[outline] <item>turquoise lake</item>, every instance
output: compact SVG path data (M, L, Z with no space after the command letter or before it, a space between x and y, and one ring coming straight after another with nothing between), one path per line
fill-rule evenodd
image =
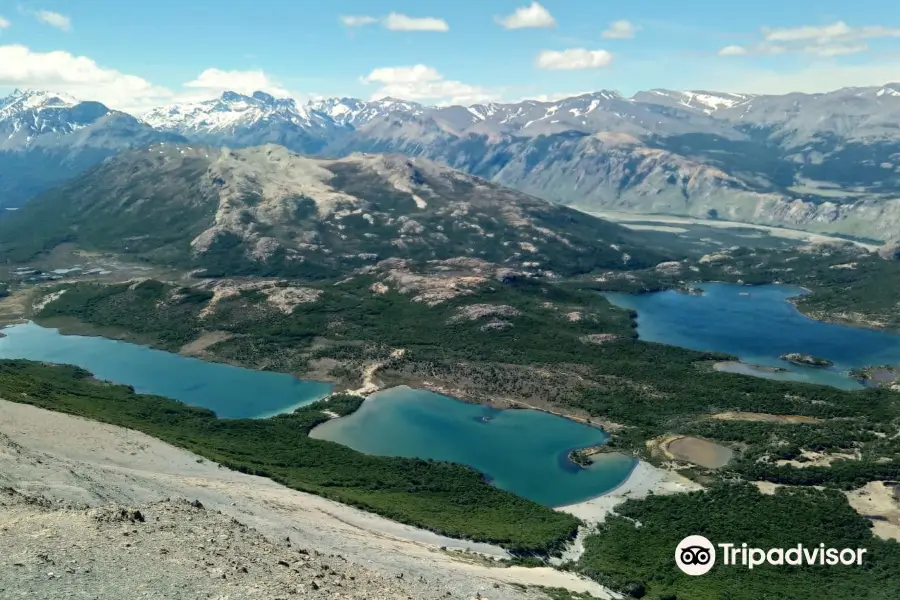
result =
M550 506L573 503L601 494L623 483L636 463L629 457L613 455L585 470L569 462L567 455L571 449L604 443L608 436L600 429L529 409L501 411L410 388L398 388L378 393L353 415L332 421L316 429L313 436L334 441L366 453L438 459L466 464L486 473L494 485ZM56 330L29 323L1 329L0 358L16 358L77 365L88 370L101 379L132 386L137 392L161 395L213 410L222 418L260 418L282 413L324 397L331 391L331 384L300 380L285 374L258 371L204 361L125 342L96 337L62 335Z
M701 296L669 291L636 295L614 293L604 294L613 304L638 311L637 328L640 339L699 350L719 351L735 355L746 363L787 368L788 373L762 373L748 368L744 365L730 365L727 370L771 378L824 384L846 389L859 389L863 386L846 375L847 371L856 367L886 364L900 364L900 335L879 331L820 322L804 316L788 299L804 292L800 288L778 285L752 286L710 283L696 286L705 291ZM795 352L824 357L832 361L835 366L825 369L796 366L779 359L780 354Z
M301 380L286 374L257 371L221 364L207 362L134 344L97 337L61 335L56 329L44 328L32 323L9 326L1 330L5 337L0 338L0 358L14 358L75 365L90 371L98 378L133 387L137 392L165 396L185 403L210 409L223 418L259 418L290 411L299 406L318 400L330 393L332 386L327 383Z
M486 474L495 486L548 506L559 506L589 499L614 489L628 477L637 462L633 458L620 455L609 455L585 470L568 460L569 450L603 443L609 436L600 429L535 410L501 410L466 403L431 392L404 387L398 387L375 393L352 415L327 422L313 430L312 437L338 442L365 453L375 455L429 458L466 464Z

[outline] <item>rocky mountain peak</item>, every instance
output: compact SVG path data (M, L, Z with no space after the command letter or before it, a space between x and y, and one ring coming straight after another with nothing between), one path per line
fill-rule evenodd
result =
M15 89L10 95L5 98L0 99L0 119L5 118L16 112L52 109L70 108L80 102L69 95L48 91Z
M900 83L890 83L878 89L875 93L876 97L900 97Z
M49 134L58 135L66 135L88 126L113 112L102 103L91 101L80 101L66 95L48 91L17 89L7 97L0 99L0 132L6 132L6 139L0 142L0 150L33 143L37 137Z
M260 91L256 91L252 94L252 98L259 100L266 103L275 103L275 98L271 95L267 93Z
M261 91L246 95L231 91L223 93L219 98L198 102L178 103L152 110L143 116L144 122L161 131L178 133L199 144L239 147L248 147L269 144L278 144L306 154L319 154L327 143L346 128L325 112L329 105L298 104L293 98L277 98L271 94ZM331 105L332 109L340 103Z

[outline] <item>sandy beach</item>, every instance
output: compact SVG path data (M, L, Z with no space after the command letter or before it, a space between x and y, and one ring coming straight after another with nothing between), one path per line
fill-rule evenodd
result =
M558 507L557 510L569 513L581 519L590 525L604 521L607 515L613 512L614 508L626 500L643 498L651 494L666 494L683 493L703 489L700 485L674 472L659 468L645 462L640 461L625 482L613 490L600 496L579 503Z

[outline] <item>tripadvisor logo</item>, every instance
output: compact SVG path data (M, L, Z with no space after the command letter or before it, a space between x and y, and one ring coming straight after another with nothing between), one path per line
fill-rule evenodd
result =
M775 548L765 549L748 546L748 544L720 543L715 545L703 536L693 535L683 539L676 548L675 561L680 570L688 575L696 576L708 573L720 558L721 565L745 567L750 570L762 565L782 566L786 565L797 566L803 565L816 566L861 565L867 549L857 548L827 548L821 543L817 546L808 547L801 544L788 548ZM715 547L719 548L718 554Z

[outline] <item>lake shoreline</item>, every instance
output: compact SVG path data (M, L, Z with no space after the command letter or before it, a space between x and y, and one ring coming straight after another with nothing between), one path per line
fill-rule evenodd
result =
M412 379L407 383L398 384L417 389L421 389L443 395L468 404L484 406L501 410L532 410L546 413L603 430L611 435L627 426L601 417L592 417L577 413L549 403L545 406L534 405L527 402L509 398L493 398L487 401L476 399L461 389L451 387L420 379Z
M86 335L66 333L46 322L28 321L4 327L0 356L12 360L20 359L43 364L70 365L92 372L94 379L130 388L141 394L170 398L187 406L207 409L222 419L256 419L291 413L299 408L330 396L334 390L332 383L302 378L294 374L248 368L242 365L188 356L150 345L99 335ZM263 396L254 399L253 393L261 389Z
M207 342L210 336L219 335L223 332L213 331L205 331L196 339L183 345L177 349L157 342L152 336L140 336L121 329L98 327L73 318L63 317L52 317L36 318L24 318L21 322L0 325L0 328L23 324L31 323L47 329L55 329L62 335L104 339L112 341L122 342L208 363L224 365L264 373L276 373L288 375L299 381L331 384L337 387L344 382L337 378L327 378L321 372L309 371L317 376L307 376L305 372L281 371L273 371L243 362L220 357L205 350L213 344L208 344L198 352L196 344Z
M677 473L660 468L642 460L638 460L627 478L617 487L603 494L580 502L554 507L554 510L571 514L591 525L603 522L607 516L613 513L616 506L630 499L640 499L652 494L663 495L696 491L703 489L701 485Z
M798 313L804 317L813 321L857 329L861 329L893 333L900 333L900 330L886 326L880 322L864 320L854 320L847 318L843 318L824 311L812 311L808 312L803 310L803 306L801 301L804 296L814 294L815 292L806 288L799 288L807 292L806 293L790 297L785 300L795 307Z
M701 297L687 297L668 290L655 293L631 294L623 292L604 294L615 305L638 313L638 339L646 342L661 343L702 352L714 352L732 356L732 360L720 359L711 364L711 370L776 380L829 386L847 390L858 390L865 387L847 373L852 369L876 363L900 362L900 345L896 333L880 328L815 317L805 313L800 299L809 295L808 288L783 284L761 284L750 286L743 284L710 282L701 284L708 293ZM790 357L827 356L829 361L785 360ZM778 327L769 331L759 330L759 324L770 321ZM739 299L736 295L750 288L754 289L752 297Z
M346 378L330 377L316 369L302 372L290 371L268 371L258 366L234 360L224 359L209 352L205 349L196 353L194 343L221 332L204 332L198 338L176 349L156 342L151 336L139 336L123 330L98 327L73 318L48 317L44 318L30 317L21 322L2 325L0 329L18 324L32 323L44 328L57 330L62 336L78 336L104 339L132 344L208 363L225 365L254 371L286 374L299 381L332 384L333 390L324 399L331 395L346 393L368 397L377 392L402 386L429 391L450 397L461 402L504 410L522 409L539 411L600 429L607 433L612 434L626 426L607 419L587 416L554 405L540 406L509 398L493 398L487 401L476 399L461 389L416 378L391 375L396 380L387 386L376 378L383 364L364 364L358 381L351 381Z
M627 480L637 463L635 458L623 453L604 452L587 466L580 465L571 458L573 450L599 448L609 440L609 433L543 411L506 409L491 413L488 419L478 406L447 395L399 384L367 396L353 414L325 420L309 431L309 437L343 445L365 454L388 457L397 456L464 464L477 471L492 485L550 508L611 491ZM511 462L509 456L521 457Z
M730 360L726 361L718 361L713 364L713 369L718 372L729 373L734 373L734 371L727 370L732 367L746 367L750 370L757 371L764 373L784 373L791 372L787 368L781 367L762 365L747 362L740 360Z

